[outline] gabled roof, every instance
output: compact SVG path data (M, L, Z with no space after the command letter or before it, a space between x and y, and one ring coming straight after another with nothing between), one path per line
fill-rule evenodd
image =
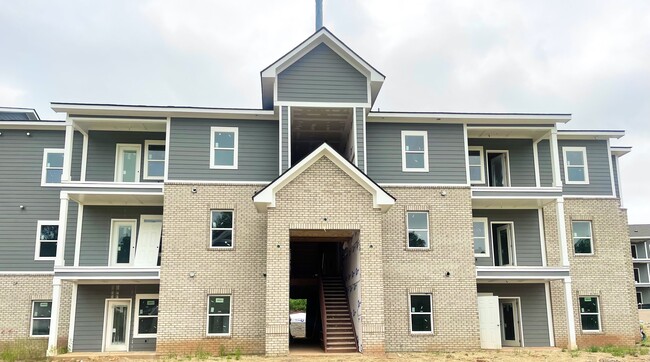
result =
M275 197L277 192L311 166L322 157L326 157L330 160L361 186L373 195L373 207L378 208L385 212L395 203L395 199L355 166L336 152L332 147L324 143L301 161L288 170L260 191L253 198L253 202L260 213L269 207L275 207Z
M326 28L324 26L308 38L265 69L261 71L262 93L262 101L264 110L273 108L274 94L274 86L278 74L294 63L317 46L323 43L325 44L355 68L369 79L371 90L371 104L375 100L386 77L358 55Z

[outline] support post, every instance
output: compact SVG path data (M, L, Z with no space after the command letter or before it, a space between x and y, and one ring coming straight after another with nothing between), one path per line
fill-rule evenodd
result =
M58 329L60 312L61 290L62 283L60 278L55 277L53 280L52 304L49 335L48 338L48 345L46 353L48 357L57 355L57 351Z
M74 126L70 123L66 125L64 147L64 155L63 170L61 180L62 182L66 182L71 181L71 164L73 144L74 132Z
M562 187L562 183L560 171L559 151L557 137L557 129L558 128L554 127L551 132L550 145L550 149L551 161L553 165L552 168L553 183L553 187Z
M60 267L65 265L65 259L64 259L67 228L68 211L69 199L67 192L62 191L60 195L59 223L58 234L57 249L54 267Z
M572 293L572 283L570 277L566 277L563 282L564 282L565 292L565 300L567 317L568 339L568 349L572 350L577 348L576 335L574 313L574 307Z
M562 197L556 199L556 201L557 227L558 225L558 235L560 243L560 253L562 266L569 267L568 249L568 245L566 233L566 228L564 208L564 201Z

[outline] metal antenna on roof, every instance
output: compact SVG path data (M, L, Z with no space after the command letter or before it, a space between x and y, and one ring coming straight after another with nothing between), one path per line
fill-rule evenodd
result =
M316 2L316 27L315 31L321 30L319 29L323 27L323 10L322 3L323 5L323 0L315 0Z

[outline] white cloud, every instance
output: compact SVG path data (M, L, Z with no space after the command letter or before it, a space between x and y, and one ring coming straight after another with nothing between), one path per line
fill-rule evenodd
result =
M23 97L25 93L23 90L8 86L0 84L0 105L11 106L17 106L23 104Z

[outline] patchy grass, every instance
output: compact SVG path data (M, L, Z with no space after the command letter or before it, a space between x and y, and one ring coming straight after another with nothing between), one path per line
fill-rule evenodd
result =
M46 359L47 341L31 339L20 339L17 340L0 343L0 360L8 362L21 361L41 361Z
M645 347L631 347L617 346L607 345L609 346L596 347L598 346L589 347L584 350L591 353L608 353L614 356L619 357L624 357L628 355L633 356L648 355L649 350Z

